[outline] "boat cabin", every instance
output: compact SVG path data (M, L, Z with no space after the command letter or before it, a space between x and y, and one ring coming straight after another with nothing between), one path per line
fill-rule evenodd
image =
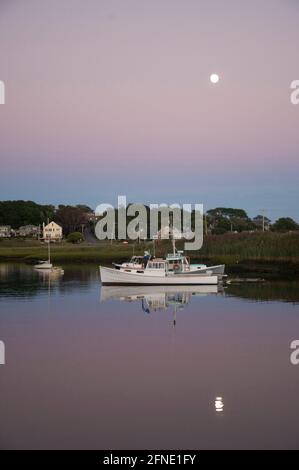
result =
M144 261L142 256L133 256L129 263L123 263L122 265L118 265L120 269L126 272L131 272L136 270L137 273L142 273L151 271L152 274L171 273L175 274L189 272L190 270L190 262L188 257L184 256L183 252L176 252L175 254L171 254L167 255L166 259L160 258L153 258L148 261L146 266L144 266Z
M147 265L147 269L159 269L164 271L167 270L167 262L164 260L159 258L155 258L151 260L150 260Z
M190 271L190 259L184 255L182 251L177 251L176 253L167 255L166 260L168 264L168 271L172 272L183 272Z

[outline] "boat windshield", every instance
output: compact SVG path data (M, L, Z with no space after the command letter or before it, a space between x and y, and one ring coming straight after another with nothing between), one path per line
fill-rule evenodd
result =
M143 257L139 256L134 256L132 257L130 262L133 263L142 263L143 259Z

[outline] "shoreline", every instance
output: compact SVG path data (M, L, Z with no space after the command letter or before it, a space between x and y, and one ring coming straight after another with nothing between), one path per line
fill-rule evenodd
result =
M266 278L267 280L276 279L294 280L299 279L299 258L282 256L272 257L266 256L252 257L218 254L208 255L203 253L201 257L199 252L192 254L190 252L190 258L192 262L203 262L209 265L216 264L226 264L226 272L229 276L252 277ZM104 264L108 265L115 261L124 261L132 256L133 252L133 246L119 243L112 244L105 242L96 244L89 244L83 243L79 245L73 245L64 243L51 246L51 260L55 263L72 264ZM0 242L0 263L9 262L20 262L29 264L33 264L39 259L47 259L46 246L40 243L30 241L18 242L20 243L6 242ZM142 254L144 249L149 249L149 243L145 244L135 245L135 254ZM165 249L165 245L159 248L157 256L162 256Z

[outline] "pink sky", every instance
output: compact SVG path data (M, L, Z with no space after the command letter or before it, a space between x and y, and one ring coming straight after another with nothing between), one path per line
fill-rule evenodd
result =
M299 6L292 0L215 1L135 0L41 0L0 1L0 78L6 84L6 104L0 107L0 156L1 160L0 199L17 198L32 199L42 202L86 202L94 205L125 192L130 199L148 201L152 194L152 187L144 183L149 175L156 185L155 196L170 201L202 202L207 205L241 205L253 212L265 207L297 216L298 189L299 107L290 104L290 82L299 78L298 44L299 40ZM215 87L208 81L212 72L219 73L221 80ZM236 191L240 192L239 200L235 200Z

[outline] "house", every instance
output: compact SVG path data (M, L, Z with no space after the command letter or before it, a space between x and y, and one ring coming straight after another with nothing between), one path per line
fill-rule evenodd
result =
M96 222L98 218L97 217L95 213L96 212L86 212L85 214L87 221L92 222Z
M52 221L48 224L47 225L43 224L43 238L44 240L57 241L61 241L62 239L62 227L60 226L56 223Z
M0 238L10 238L11 236L11 226L6 225L2 225L1 227L0 225Z
M194 235L191 230L186 229L184 232L182 232L176 228L175 227L173 228L169 226L163 226L158 232L156 237L154 238L163 239L172 239L172 238L177 240L186 238L187 239L191 239L195 236Z
M26 226L21 226L17 231L17 235L21 237L33 237L37 238L40 233L40 228L39 226L31 225L24 225Z

